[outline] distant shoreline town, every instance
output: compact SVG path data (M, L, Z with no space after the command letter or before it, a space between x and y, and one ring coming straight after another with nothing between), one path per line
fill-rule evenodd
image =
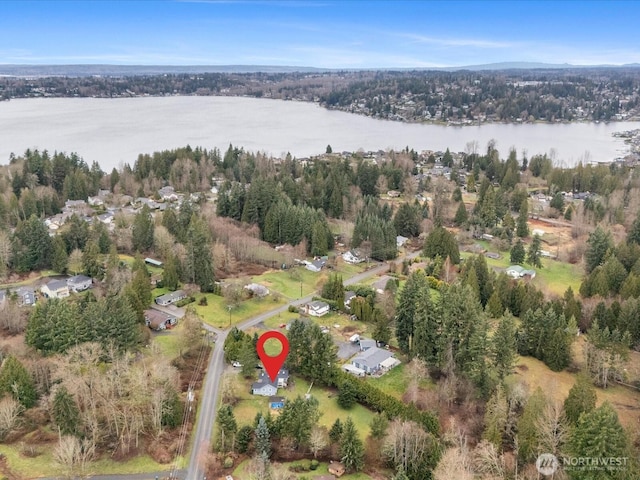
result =
M136 74L134 69L119 75L109 74L106 68L98 74L80 76L64 75L64 70L41 70L39 74L0 77L0 99L63 97L123 98L150 96L240 96L311 102L326 108L392 121L460 126L493 123L556 123L634 121L640 120L640 68L614 68L568 69L523 69L480 71L312 71L183 73L148 73Z

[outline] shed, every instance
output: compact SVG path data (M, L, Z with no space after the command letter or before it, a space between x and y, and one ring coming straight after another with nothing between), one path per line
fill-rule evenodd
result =
M333 461L329 464L328 469L329 473L339 478L340 477L345 473L346 469L344 465L342 463L338 462L333 462Z
M158 267L162 267L164 262L151 258L148 257L144 259L145 263Z

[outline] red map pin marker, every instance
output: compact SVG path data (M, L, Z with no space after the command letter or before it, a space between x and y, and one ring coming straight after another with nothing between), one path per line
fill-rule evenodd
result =
M289 345L288 340L285 335L278 331L268 331L260 336L256 345L256 351L264 366L272 382L274 382L289 352ZM278 339L282 346L282 351L276 356L271 356L267 355L264 349L264 345L267 340L272 338Z

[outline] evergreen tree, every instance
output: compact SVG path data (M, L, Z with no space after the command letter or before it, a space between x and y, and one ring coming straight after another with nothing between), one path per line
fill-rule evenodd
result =
M63 385L56 390L53 402L51 406L51 415L54 422L62 435L74 435L79 431L80 416L80 412L74 398Z
M576 425L582 414L589 413L595 409L596 403L596 392L587 375L579 374L564 403L564 410L566 418L572 425Z
M338 444L342 436L343 430L343 426L340 418L337 418L333 424L329 432L329 438L333 444Z
M487 403L484 417L485 429L483 433L483 438L491 443L495 446L497 451L502 451L503 437L507 421L507 415L508 411L507 400L502 386L499 384L496 390Z
M382 439L386 434L389 422L385 414L379 413L375 414L370 423L371 436L376 439Z
M491 340L492 346L493 363L500 379L512 374L515 363L517 353L515 320L511 314L504 314L501 318L497 328Z
M378 342L385 345L389 343L391 339L392 334L390 321L380 309L379 307L374 307L374 316L375 320L374 325L374 329L372 333L372 338Z
M294 448L298 449L308 444L312 429L316 424L320 416L319 409L319 402L313 397L306 399L298 396L293 400L287 401L282 409L276 421L276 429L282 438L288 438L293 442Z
M526 261L533 266L538 268L542 268L541 257L541 240L539 235L534 235L530 246L527 253L527 257Z
M26 272L48 268L50 265L52 253L52 242L47 228L42 221L33 214L30 218L19 223L15 230L14 235L12 249L12 257L13 268L19 272Z
M270 433L265 418L261 415L257 426L255 430L255 451L257 455L263 455L268 458L271 454L271 446Z
M636 216L635 220L632 224L627 236L627 244L633 244L640 245L640 210Z
M178 260L176 256L170 253L164 263L164 266L162 280L163 287L173 291L177 290L179 283L178 264Z
M314 256L320 256L327 255L329 248L329 244L327 240L327 230L324 222L316 221L313 226L311 241L311 254Z
M182 424L184 410L184 406L177 391L173 386L167 385L165 388L165 396L162 405L162 412L161 425L171 428L175 428Z
M609 403L605 402L601 406L590 412L582 414L575 428L571 433L569 444L569 450L575 457L595 459L629 457L629 447L626 433L620 423L616 412ZM599 469L590 469L586 468L569 471L570 478L578 480L588 480L621 479L630 478L627 471L621 470L603 471Z
M414 319L416 311L416 303L418 296L419 289L426 285L426 279L423 272L417 271L411 274L404 287L400 292L396 312L396 336L400 350L405 353L409 353L414 331Z
M525 238L529 235L528 220L528 199L524 198L520 206L519 214L517 219L516 226L516 235L521 238Z
M434 228L426 238L424 249L424 255L429 258L434 258L439 255L442 259L449 257L452 263L457 264L460 262L460 256L457 242L452 234L442 226L439 226Z
M394 226L398 235L401 235L409 238L418 236L420 229L420 214L416 208L408 203L402 203L400 206L394 217Z
M456 211L454 219L454 224L459 227L466 225L468 221L468 213L464 203L460 202Z
M82 254L83 271L88 276L97 279L102 279L103 273L103 268L99 253L99 245L93 240L88 241Z
M539 386L529 398L517 425L518 453L521 460L527 463L534 460L541 452L537 450L540 442L540 429L538 425L542 416L547 400Z
M37 394L32 376L18 359L10 355L4 361L0 370L0 397L6 394L11 396L25 408L30 408L35 405L37 398Z
M220 433L220 445L221 451L226 452L233 450L235 441L235 435L237 431L237 423L231 405L223 405L218 409L217 421Z
M52 260L51 265L53 270L61 274L66 273L68 260L68 257L65 243L61 236L56 236L53 240L53 249Z
M510 260L511 264L517 265L521 265L525 262L525 258L526 254L523 242L519 238L511 249L510 254Z
M213 292L215 279L213 260L210 245L210 236L206 222L194 214L190 222L187 236L188 240L185 246L187 251L185 268L186 278L188 282L197 284L203 292Z
M343 432L340 441L340 453L341 461L344 465L347 471L352 472L356 472L361 471L364 466L364 446L355 428L352 418L348 417L344 424Z
M500 295L496 289L492 294L487 303L486 310L491 318L497 318L501 316L504 312L504 308L501 301Z
M237 436L236 442L238 453L247 453L254 434L254 429L249 425L243 425L239 430Z
M610 232L606 231L599 226L589 236L587 243L587 248L585 252L585 269L588 274L592 272L595 268L603 263L606 257L607 252L613 247L613 243Z
M356 401L356 396L357 392L355 388L351 382L347 381L341 383L338 388L338 397L337 402L340 407L346 410L351 409L355 405Z
M139 213L135 216L132 229L132 241L134 250L138 252L146 252L151 250L153 246L154 236L154 224L149 207L145 203Z

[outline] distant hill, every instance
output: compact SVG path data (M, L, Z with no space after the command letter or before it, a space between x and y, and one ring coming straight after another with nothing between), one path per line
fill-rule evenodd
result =
M127 76L144 75L213 73L256 73L260 72L269 73L316 72L328 71L324 69L309 67L275 66L243 65L189 65L185 66L165 65L121 65L99 64L71 65L30 65L0 64L0 75L22 77L32 76L37 77L62 76L76 77L95 76Z
M335 69L311 67L255 65L187 65L183 66L171 65L122 65L100 64L58 65L32 65L0 64L0 76L31 77L46 77L61 76L76 77L99 76L127 76L173 74L222 73L310 73L344 71L426 71L430 70L439 71L459 71L463 70L474 71L528 70L545 69L583 69L604 68L611 69L640 68L638 63L623 65L588 65L556 64L533 62L520 62L516 61L474 65L436 68L397 68Z

